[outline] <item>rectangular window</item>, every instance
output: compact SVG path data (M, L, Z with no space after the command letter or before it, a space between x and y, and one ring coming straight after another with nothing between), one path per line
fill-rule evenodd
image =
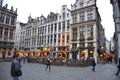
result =
M13 31L14 30L10 29L10 35L9 39L13 40L11 39L13 39Z
M59 28L57 29L61 30L61 22L59 22Z
M80 37L84 37L85 35L85 26L80 26Z
M83 3L80 3L80 8L83 8Z
M9 24L10 19L10 15L6 15L6 24Z
M88 25L88 32L87 30L88 34L87 32L88 35L86 36L90 37L93 36L93 25Z
M58 30L57 29L57 23L55 23L54 31Z
M77 38L77 28L73 28L72 30L73 34L73 38Z
M65 31L65 21L63 21L63 31Z
M0 22L4 23L5 15L5 13L1 13L0 20Z
M77 14L75 13L71 15L73 16L72 17L73 23L77 23Z
M86 21L85 20L85 12L83 11L84 12L80 12L80 22Z
M63 12L63 19L65 19L65 12Z
M51 34L53 31L53 24L51 24Z
M70 37L68 33L67 36L67 43L69 43Z
M0 39L2 39L2 35L3 29L2 27L0 30Z
M8 29L5 29L5 32L4 32L4 39L7 40L8 37ZM12 32L11 33L12 33ZM13 35L13 34L12 34Z
M88 9L87 17L88 15L88 20L92 20L93 18L93 13L91 9L89 11Z
M50 25L48 25L48 32L50 32Z
M56 34L54 34L54 43L56 43Z
M12 16L11 19L11 25L15 25L15 17Z
M70 27L70 21L68 19L67 24L67 29L71 28Z

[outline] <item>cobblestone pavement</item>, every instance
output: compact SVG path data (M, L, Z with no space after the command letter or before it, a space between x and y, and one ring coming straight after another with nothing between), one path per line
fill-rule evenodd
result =
M115 80L120 80L120 76L119 74L119 79L118 78L118 77L113 74L117 71L116 65L114 64L104 64L106 65L97 64L96 69L96 71L94 72L91 71L91 67L73 67L57 66L51 66L51 71L49 72L50 71L45 71L45 69L46 65L40 64L31 63L27 63L23 64L22 62L22 68L23 74L20 78L20 80ZM10 64L12 63L8 62L0 62L0 80L12 80L11 76L10 75Z

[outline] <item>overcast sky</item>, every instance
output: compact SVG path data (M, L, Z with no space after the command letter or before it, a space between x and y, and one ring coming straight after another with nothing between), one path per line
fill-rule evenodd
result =
M34 18L41 16L42 14L46 17L50 12L53 12L60 13L61 8L63 4L67 5L70 10L71 8L71 4L73 4L77 1L75 0L4 0L4 4L3 2L4 6L7 2L8 6L9 10L10 9L12 5L14 7L14 11L17 7L18 11L18 15L17 20L21 22L26 23L28 19L29 14L32 14L30 15ZM102 24L105 30L105 36L106 36L108 40L110 40L114 33L114 24L112 15L113 15L112 9L112 5L110 4L110 0L97 0L97 6L102 20Z

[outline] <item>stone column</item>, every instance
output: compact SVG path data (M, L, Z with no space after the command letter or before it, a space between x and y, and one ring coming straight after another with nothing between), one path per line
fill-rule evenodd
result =
M98 52L97 51L97 43L94 43L95 48L94 49L94 58L97 63Z
M6 57L8 57L8 47L6 50Z
M77 58L79 61L80 57L80 51L78 51Z
M4 40L4 36L5 28L3 28L2 36L2 40Z
M8 29L8 39L9 41L10 33L10 29Z
M65 32L65 39L64 37L65 41L65 47L67 44L67 34Z
M62 34L60 34L60 38L61 36L60 41L60 45L62 45Z
M88 57L88 49L86 49L85 52L85 61Z

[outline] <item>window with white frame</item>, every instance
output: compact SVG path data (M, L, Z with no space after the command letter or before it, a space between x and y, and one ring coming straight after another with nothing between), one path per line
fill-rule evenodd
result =
M85 26L81 25L83 26L80 26L80 37L84 37L85 35Z
M77 38L77 28L73 28L72 30L73 36L73 38Z
M88 34L87 32L88 36L87 34L88 37L93 36L93 25L88 25L88 32L87 30Z
M75 13L73 13L72 16L73 23L77 23L77 14Z
M85 21L85 12L83 11L81 12L80 13L80 22L81 22Z
M88 19L88 20L92 20L93 18L93 13L92 9L89 9L87 13Z

